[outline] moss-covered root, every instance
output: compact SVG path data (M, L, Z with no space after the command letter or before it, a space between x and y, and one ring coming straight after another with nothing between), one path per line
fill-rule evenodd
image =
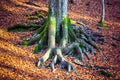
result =
M71 64L73 63L71 63L64 58L62 54L62 52L60 48L56 48L58 49L55 49L55 52L56 54L51 64L52 71L54 72L56 69L54 68L54 64L55 65L57 60L61 61L60 62L60 68L65 69L67 69L69 73L73 68L74 71L75 67Z

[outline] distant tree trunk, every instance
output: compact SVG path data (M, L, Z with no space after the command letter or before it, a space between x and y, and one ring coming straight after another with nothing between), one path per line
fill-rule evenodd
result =
M105 5L104 0L101 0L102 8L102 13L101 18L101 22L104 22L105 16L105 7L104 3Z
M104 25L105 15L105 5L104 0L101 0L102 9L101 12L101 18L99 24L100 27L106 27L105 23Z

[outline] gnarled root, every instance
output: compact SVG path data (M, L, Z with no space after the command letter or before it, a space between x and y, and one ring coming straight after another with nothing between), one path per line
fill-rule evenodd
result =
M89 57L88 53L83 53L82 49L79 47L79 43L75 42L77 43L72 43L71 45L66 47L62 49L63 48L49 48L45 54L40 58L37 64L38 67L43 67L41 66L45 63L44 62L48 60L51 55L53 55L54 52L55 56L54 56L53 60L50 65L52 69L53 72L55 72L56 68L55 70L55 65L59 59L60 63L60 68L63 69L67 69L69 73L72 69L73 71L75 68L72 63L65 59L65 57L61 54L63 53L67 54L71 52L73 50L77 50L78 54L77 58L79 59L79 62L78 62L74 60L74 63L84 66L88 63L85 62L84 55L89 59L87 60L91 60L90 55Z
M80 47L79 48L79 43L75 42L77 43L70 44L72 45L66 47L63 51L65 53L69 53L73 50L75 50L73 49L77 50L78 54L77 58L82 62L84 63L80 65L85 65L86 63L84 59L84 55L89 59L87 60L91 60L90 56L85 52L84 53Z
M50 56L53 49L49 48L45 54L45 55L42 56L39 60L37 64L37 67L41 67L46 60L48 60L48 59Z
M56 54L55 56L50 66L51 66L53 72L55 72L56 68L55 70L55 67L54 67L57 62L58 58Z
M58 59L60 62L60 68L65 69L67 68L69 73L72 69L74 69L76 68L72 65L73 64L68 61L63 57L61 49L57 48L58 49L50 49L52 48L48 49L46 53L44 53L46 54L42 56L39 60L37 64L37 67L40 67L38 68L42 67L43 63L47 60L48 60L53 51L54 51L55 55L56 54L50 66L51 66L53 72L56 70L55 67L54 67L57 62Z
M57 48L55 51L56 54L51 64L52 71L54 72L55 70L54 65L56 64L57 58L60 62L60 68L62 69L66 69L66 67L69 73L72 69L76 69L75 68L72 64L71 62L70 64L70 62L66 60L62 54L62 53L61 49Z

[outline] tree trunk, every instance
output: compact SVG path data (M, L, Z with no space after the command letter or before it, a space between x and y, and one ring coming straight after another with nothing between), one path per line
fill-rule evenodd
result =
M105 5L104 0L101 0L102 9L101 14L101 18L99 24L100 27L106 27L105 23L104 25L105 13Z
M67 12L68 0L49 0L49 4L50 8L49 6L49 12L50 16L52 16L55 20L56 24L55 22L56 28L56 41L59 42L61 43L59 44L63 47L65 47L66 44L68 39L68 31L67 20L66 22L67 18ZM62 39L62 40L59 39L63 38ZM50 32L49 33L50 35Z
M101 22L104 22L105 15L105 11L104 0L101 0L102 7L102 11Z

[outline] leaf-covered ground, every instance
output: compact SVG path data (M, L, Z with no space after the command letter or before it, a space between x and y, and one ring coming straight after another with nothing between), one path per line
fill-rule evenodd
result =
M76 67L78 75L73 71L69 73L67 73L67 71L59 69L57 65L56 64L57 70L53 74L50 68L50 67L39 69L35 65L38 60L44 53L46 51L43 51L43 53L37 54L33 54L32 51L35 45L27 47L23 46L24 45L19 45L19 43L28 38L32 37L33 33L33 31L21 32L7 32L7 28L20 23L27 24L33 22L39 22L42 20L29 20L26 16L27 14L31 14L35 12L36 11L40 11L44 13L47 11L47 0L34 0L34 4L30 4L26 3L28 1L26 0L1 0L0 3L0 80L47 80L54 80L58 79L63 80L69 79L67 80L119 80L120 78L120 9L120 1L118 0L105 0L106 13L105 22L105 24L109 27L107 28L99 28L98 23L100 19L100 15L101 7L100 0L75 0L75 4L69 4L69 17L75 21L84 23L90 30L97 34L101 34L104 38L105 40L103 44L99 44L99 45L108 59L107 61L104 61L100 54L98 54L95 56L91 55L93 59L93 63L88 61L94 68L84 67L74 64ZM73 57L69 57L69 61L73 60ZM50 61L45 62L49 64Z

